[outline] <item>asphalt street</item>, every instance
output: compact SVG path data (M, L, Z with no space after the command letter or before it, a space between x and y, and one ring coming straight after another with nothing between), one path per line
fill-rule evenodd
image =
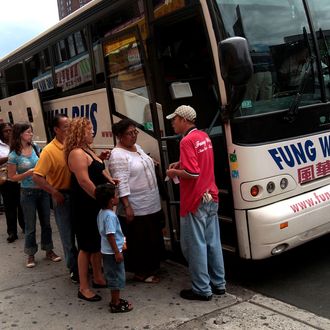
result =
M227 276L231 282L257 292L307 310L324 317L330 318L330 235L325 235L276 257L260 261L243 261L228 256L226 259Z

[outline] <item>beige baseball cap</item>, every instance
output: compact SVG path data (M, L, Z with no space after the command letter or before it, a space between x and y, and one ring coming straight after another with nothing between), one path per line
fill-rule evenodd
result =
M175 117L175 116L179 116L189 121L194 121L196 117L196 112L191 106L185 105L181 105L171 114L167 116L166 115L166 119L171 119Z

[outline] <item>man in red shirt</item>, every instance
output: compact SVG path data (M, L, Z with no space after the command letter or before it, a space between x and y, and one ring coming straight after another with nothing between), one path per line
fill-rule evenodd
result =
M182 105L165 118L171 119L175 133L183 135L180 145L180 158L179 162L171 164L167 172L168 177L174 179L179 178L180 182L180 239L182 252L188 263L192 285L191 289L181 291L180 296L185 299L208 301L212 299L212 293L219 295L225 294L225 275L223 258L220 237L220 231L218 219L218 190L215 183L213 147L209 136L204 132L197 129L194 124L196 116L195 110L191 106Z

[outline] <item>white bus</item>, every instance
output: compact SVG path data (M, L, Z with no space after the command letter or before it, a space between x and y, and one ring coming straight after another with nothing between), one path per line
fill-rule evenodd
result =
M174 136L169 122L163 120L181 104L189 104L197 110L197 126L208 131L214 145L216 180L220 189L219 218L223 247L246 259L262 259L278 254L324 234L330 231L330 82L330 1L323 0L94 0L56 25L0 60L0 117L2 121L30 120L41 143L49 141L48 120L57 112L67 113L70 117L85 116L91 119L96 133L95 147L101 149L112 147L115 143L110 124L126 117L135 121L141 133L138 141L148 153L160 161L164 173L168 163L177 160L179 137ZM165 235L171 249L179 254L178 187L166 182L167 196L162 202L168 218Z

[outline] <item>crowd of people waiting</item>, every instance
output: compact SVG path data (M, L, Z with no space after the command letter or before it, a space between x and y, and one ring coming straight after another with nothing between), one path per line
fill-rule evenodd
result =
M0 190L3 197L7 225L8 243L13 243L17 238L17 219L24 234L25 240L24 251L27 256L26 268L34 268L37 264L35 255L38 250L36 238L36 228L37 212L41 230L41 249L45 251L46 258L54 262L62 261L54 251L50 218L50 210L52 205L62 245L66 265L73 283L79 283L78 298L91 302L102 300L101 296L94 292L92 288L111 288L110 312L127 312L133 309L132 304L119 296L125 285L125 269L134 273L133 280L146 283L157 283L161 280L157 275L164 252L164 246L162 230L164 219L155 170L155 161L136 143L139 132L134 122L125 118L112 126L117 143L113 151L96 154L92 147L94 133L92 123L87 118L76 118L69 120L65 114L58 114L53 118L54 139L41 150L33 141L33 129L30 123L0 123ZM185 136L180 144L180 162L170 165L167 174L170 178L180 177L180 197L187 200L187 186L190 194L189 206L180 206L181 230L186 236L182 237L184 254L188 262L193 289L181 291L181 298L192 300L211 300L212 294L225 294L224 270L217 217L217 190L212 172L213 153L211 148L202 155L189 146L182 144L185 140L204 139L211 144L206 134L197 130L194 124L196 113L190 106L181 106L170 117L175 132ZM105 165L105 159L109 159L109 169ZM211 228L205 233L203 227ZM193 227L188 225L197 222Z

